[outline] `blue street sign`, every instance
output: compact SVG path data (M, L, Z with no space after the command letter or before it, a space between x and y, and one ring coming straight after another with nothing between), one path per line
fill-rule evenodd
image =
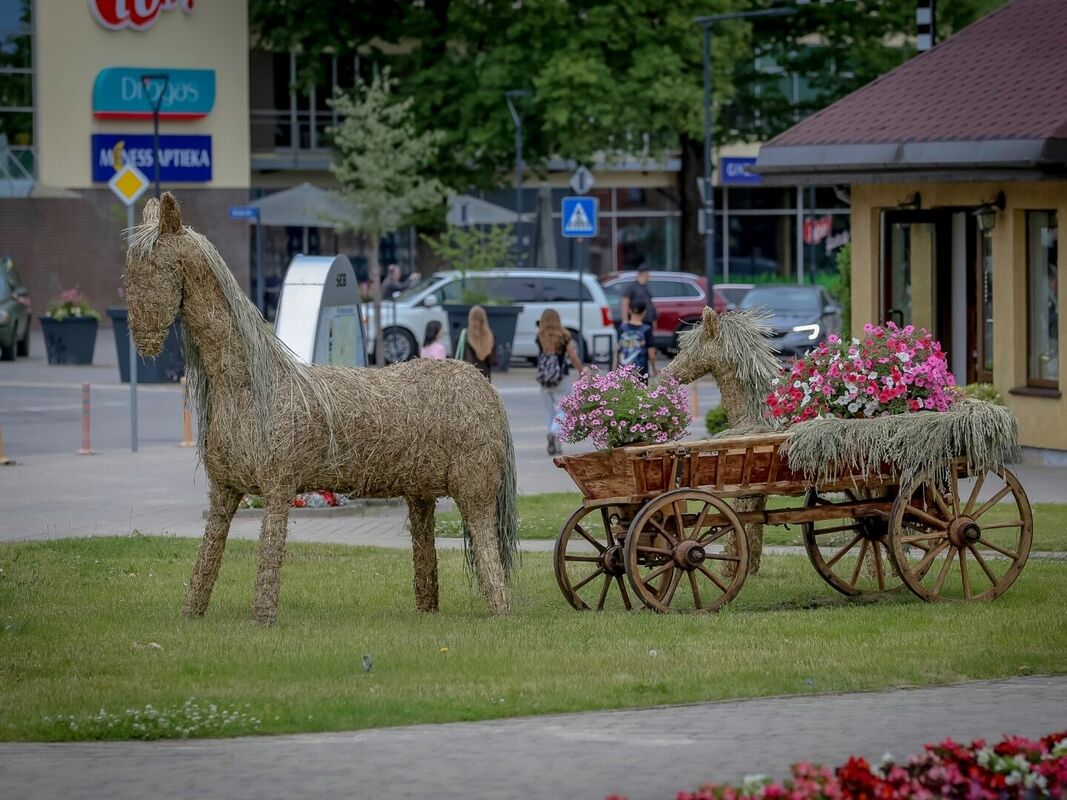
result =
M562 236L566 238L592 238L597 235L598 227L598 201L596 197L580 196L563 197L561 210Z
M229 218L236 220L259 220L259 208L254 206L229 206Z
M750 172L749 168L758 160L754 157L720 157L720 177L722 185L761 185L761 176L757 173Z
M160 177L162 181L170 183L188 182L193 183L211 182L212 178L212 144L210 135L173 135L165 134L160 136ZM93 182L108 182L115 172L115 149L121 144L119 155L121 163L132 164L151 178L154 174L154 143L152 134L91 134L91 173Z

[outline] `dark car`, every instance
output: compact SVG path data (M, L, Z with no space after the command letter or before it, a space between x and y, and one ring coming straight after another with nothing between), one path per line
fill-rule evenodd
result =
M682 272L660 271L651 271L647 286L657 312L653 333L655 346L666 353L677 349L677 332L699 321L706 303L706 281L704 277ZM626 288L636 280L636 272L616 272L604 276L601 281L611 309L612 319L620 325L621 298ZM714 296L714 309L720 313L726 309L728 303L716 289Z
M821 286L804 286L780 284L753 287L738 305L741 309L764 308L772 315L769 321L772 331L770 344L784 356L800 356L823 341L830 335L839 332L841 308Z
M29 356L29 330L31 317L28 292L23 285L11 259L0 260L0 360L13 361L16 356Z

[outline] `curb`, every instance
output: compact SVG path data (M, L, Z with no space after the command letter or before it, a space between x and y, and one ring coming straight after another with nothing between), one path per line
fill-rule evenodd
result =
M401 498L369 498L356 500L344 506L326 507L320 508L296 507L290 508L289 514L290 518L336 518L362 516L381 508L401 507L404 502ZM262 518L265 510L261 508L243 508L236 511L233 519L248 518ZM202 513L202 518L207 519L210 512L205 509Z

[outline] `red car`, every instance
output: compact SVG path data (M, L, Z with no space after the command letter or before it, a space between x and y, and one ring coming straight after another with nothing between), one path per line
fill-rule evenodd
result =
M706 304L706 278L691 273L668 271L651 271L647 287L653 299L657 314L653 332L656 347L665 352L677 351L677 333L699 320ZM617 325L621 323L620 314L622 294L628 286L636 280L637 272L614 272L601 277L601 282L612 310L612 316ZM727 308L727 302L719 292L715 290L713 304L715 311L721 313Z

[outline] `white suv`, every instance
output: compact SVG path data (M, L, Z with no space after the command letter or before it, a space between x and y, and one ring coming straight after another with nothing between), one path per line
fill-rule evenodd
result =
M512 358L536 360L537 350L535 339L538 321L543 311L550 308L558 311L563 325L577 337L579 330L579 295L581 299L582 334L584 359L610 363L615 348L616 334L606 296L594 275L584 273L580 286L577 272L541 269L513 269L468 273L465 288L521 305L512 351ZM382 302L383 346L387 364L402 361L418 356L426 325L430 320L439 320L447 334L449 327L443 304L462 303L464 287L459 271L434 273L418 285ZM367 332L373 338L373 308L367 303ZM374 344L371 340L369 346L372 353Z

